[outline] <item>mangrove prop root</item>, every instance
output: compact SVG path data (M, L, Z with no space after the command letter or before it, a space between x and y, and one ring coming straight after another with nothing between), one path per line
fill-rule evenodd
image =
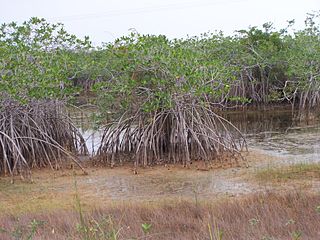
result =
M246 147L246 141L238 129L229 122L214 112L206 105L193 102L185 102L184 99L177 99L173 108L168 110L160 110L156 112L147 114L139 110L130 116L126 113L116 122L110 124L105 127L101 145L97 152L99 161L112 165L120 164L124 161L129 161L133 162L135 166L144 166L165 163L179 163L186 166L190 164L195 160L203 160L208 162L215 161L222 162L228 159L241 159L241 150Z
M13 176L18 174L26 176L30 175L32 168L39 168L48 166L52 169L58 169L62 167L66 160L71 161L82 169L86 173L76 158L76 155L87 154L88 152L83 138L66 113L64 102L51 100L45 101L31 101L27 104L21 104L11 99L2 99L0 103L0 174L10 175Z

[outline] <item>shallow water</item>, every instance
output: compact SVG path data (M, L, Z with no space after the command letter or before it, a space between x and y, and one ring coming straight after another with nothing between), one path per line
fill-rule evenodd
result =
M278 110L272 111L258 111L236 112L226 115L226 118L231 121L234 125L238 127L245 136L247 140L249 149L263 150L268 154L276 156L289 157L310 161L319 161L320 153L320 118L313 119L312 121L295 121L293 116L291 110ZM90 122L91 121L88 114L82 113L77 115L76 116L77 124L86 141L89 152L93 154L97 151L102 135L101 131L92 130L93 126ZM88 113L92 113L92 109Z
M254 113L246 117L247 121L243 121L243 115L241 121L233 121L235 125L237 125L245 135L247 139L250 148L260 150L267 154L281 158L282 163L299 163L303 162L307 163L316 162L320 162L320 118L315 118L310 121L295 121L292 115L291 111L276 111L272 112Z
M123 173L115 171L111 174L100 176L89 175L81 180L81 184L95 186L89 189L89 194L94 195L102 199L117 200L148 200L152 201L163 198L172 198L174 197L207 199L211 197L222 196L235 196L260 191L261 187L254 183L244 180L241 176L250 170L267 166L256 160L252 169L238 168L232 168L207 171L185 170L168 170L164 168L161 170L152 170L136 175L129 171ZM247 138L249 149L256 151L261 152L267 156L273 157L276 161L272 160L272 166L286 164L320 162L320 120L298 122L294 120L291 111L279 111L259 112L234 113L228 117L244 134ZM83 132L86 139L90 152L95 152L98 146L100 134L89 129L85 129Z

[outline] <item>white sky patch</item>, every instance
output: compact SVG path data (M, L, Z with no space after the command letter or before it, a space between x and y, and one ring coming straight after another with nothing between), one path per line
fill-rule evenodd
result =
M295 19L296 23L295 28L299 29L303 27L306 14L320 9L320 0L212 0L170 0L92 0L88 1L80 0L57 0L53 1L43 0L0 0L0 23L15 21L21 22L27 20L31 17L42 17L51 22L60 22L64 23L68 31L75 34L80 37L87 35L93 40L94 44L99 44L102 42L109 42L121 36L128 34L130 28L136 29L139 33L150 34L164 34L171 38L177 38L198 35L202 33L210 31L221 30L227 34L232 34L235 30L246 29L250 26L260 26L266 22L273 22L277 29L284 28L287 24L287 20Z

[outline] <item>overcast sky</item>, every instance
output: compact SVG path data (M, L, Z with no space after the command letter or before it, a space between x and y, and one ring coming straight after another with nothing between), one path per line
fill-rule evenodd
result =
M112 41L116 38L125 35L129 33L129 29L134 28L140 33L151 34L164 34L171 38L177 37L177 38L196 35L205 32L217 30L221 30L228 34L232 34L234 30L244 29L250 26L259 26L266 22L273 22L278 29L287 26L287 20L296 19L296 28L302 28L306 13L316 10L320 10L320 0L198 0L89 0L91 1L79 0L0 0L0 23L15 21L21 22L28 19L33 16L46 18L49 22L60 22L64 23L68 31L75 34L80 37L87 35L92 39L95 44Z

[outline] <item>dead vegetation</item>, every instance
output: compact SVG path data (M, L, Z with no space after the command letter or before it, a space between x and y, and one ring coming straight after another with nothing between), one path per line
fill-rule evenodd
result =
M74 156L78 154L86 154L87 150L83 138L67 115L64 103L57 101L31 101L24 105L11 99L6 99L0 101L0 174L3 174L12 176L20 174L22 176L29 176L32 168L50 167L52 169L59 169L65 160L72 161L81 167Z
M182 201L174 203L170 202L155 205L149 204L140 205L134 204L114 206L95 210L89 213L73 211L64 211L27 214L19 217L9 216L0 217L0 238L4 240L12 239L12 234L27 236L32 230L31 226L37 226L32 239L52 240L57 239L183 239L220 239L224 240L235 239L239 240L258 239L319 239L320 219L320 195L314 195L303 192L293 193L268 193L229 200L218 203L197 203ZM143 230L146 226L150 226L148 231Z

